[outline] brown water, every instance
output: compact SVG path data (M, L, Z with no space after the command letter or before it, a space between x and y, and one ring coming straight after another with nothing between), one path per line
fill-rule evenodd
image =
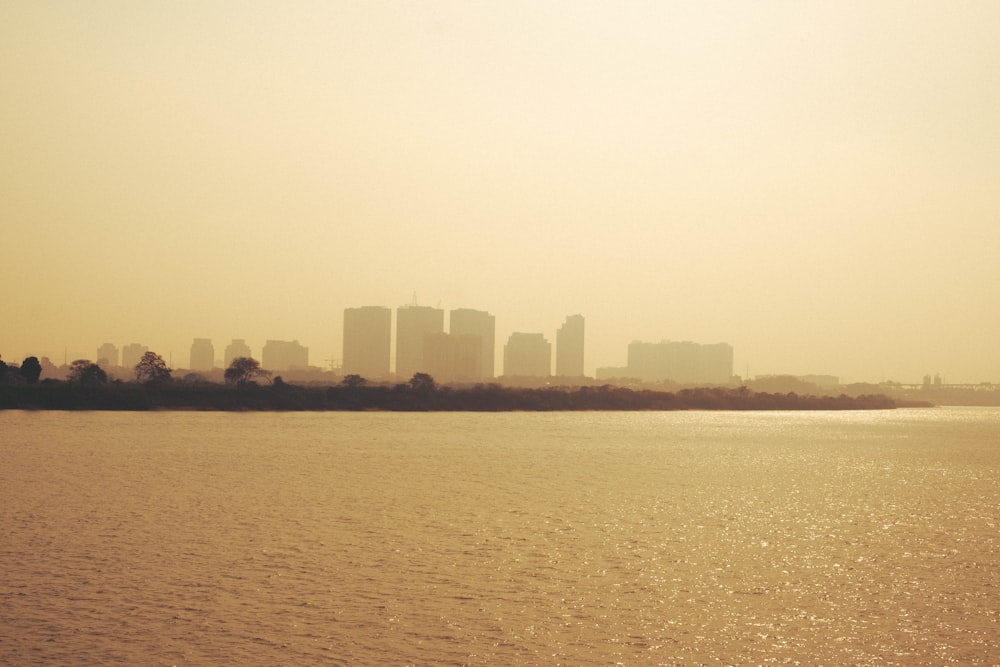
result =
M1000 665L1000 409L943 409L881 412L815 413L273 414L0 412L0 663L14 665L93 664L166 665L260 664L511 665L895 665Z

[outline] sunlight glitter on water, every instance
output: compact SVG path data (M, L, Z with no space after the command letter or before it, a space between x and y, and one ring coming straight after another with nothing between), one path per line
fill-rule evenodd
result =
M955 410L878 413L622 413L459 415L322 414L282 415L0 413L5 440L0 447L0 480L6 499L0 511L0 564L8 576L0 586L0 663L19 664L651 664L997 664L1000 569L996 527L1000 514L1000 420L996 411Z

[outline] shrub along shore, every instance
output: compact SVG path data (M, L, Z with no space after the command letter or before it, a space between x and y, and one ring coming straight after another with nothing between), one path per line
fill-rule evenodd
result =
M416 377L408 383L392 385L344 384L333 386L295 385L276 380L267 385L164 382L160 383L112 382L91 385L51 380L31 384L0 386L0 409L51 410L108 410L131 411L166 410L224 411L461 411L485 412L512 411L574 411L587 410L626 411L653 410L868 410L931 405L923 402L898 402L884 395L824 396L754 392L746 388L713 387L681 390L676 392L633 389L613 386L524 388L487 384L457 387L436 385L430 377Z

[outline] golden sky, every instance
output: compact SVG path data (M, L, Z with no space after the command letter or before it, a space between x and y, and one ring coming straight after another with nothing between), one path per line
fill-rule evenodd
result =
M192 338L212 337L218 357L231 338L245 338L257 354L266 339L299 339L316 365L340 358L343 308L411 303L484 309L496 315L498 348L512 331L543 332L550 339L567 314L582 313L587 321L586 368L624 365L629 341L670 339L734 345L737 373L827 373L849 381L916 381L939 371L948 382L1000 381L1000 1L672 2L177 2L0 0L0 355L17 363L26 355L93 359L99 344L140 342L185 367Z

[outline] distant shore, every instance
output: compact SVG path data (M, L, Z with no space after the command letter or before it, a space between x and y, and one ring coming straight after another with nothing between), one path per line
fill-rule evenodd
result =
M467 387L395 385L347 386L304 386L278 382L273 384L234 386L211 383L188 384L173 382L157 385L122 382L91 386L55 381L44 381L34 385L0 386L0 409L149 411L156 410L223 411L453 411L481 412L532 411L783 410L881 410L902 407L931 407L932 403L921 401L898 401L884 395L826 396L755 392L742 388L707 387L674 392L633 389L613 386L561 388L519 388L487 383Z

